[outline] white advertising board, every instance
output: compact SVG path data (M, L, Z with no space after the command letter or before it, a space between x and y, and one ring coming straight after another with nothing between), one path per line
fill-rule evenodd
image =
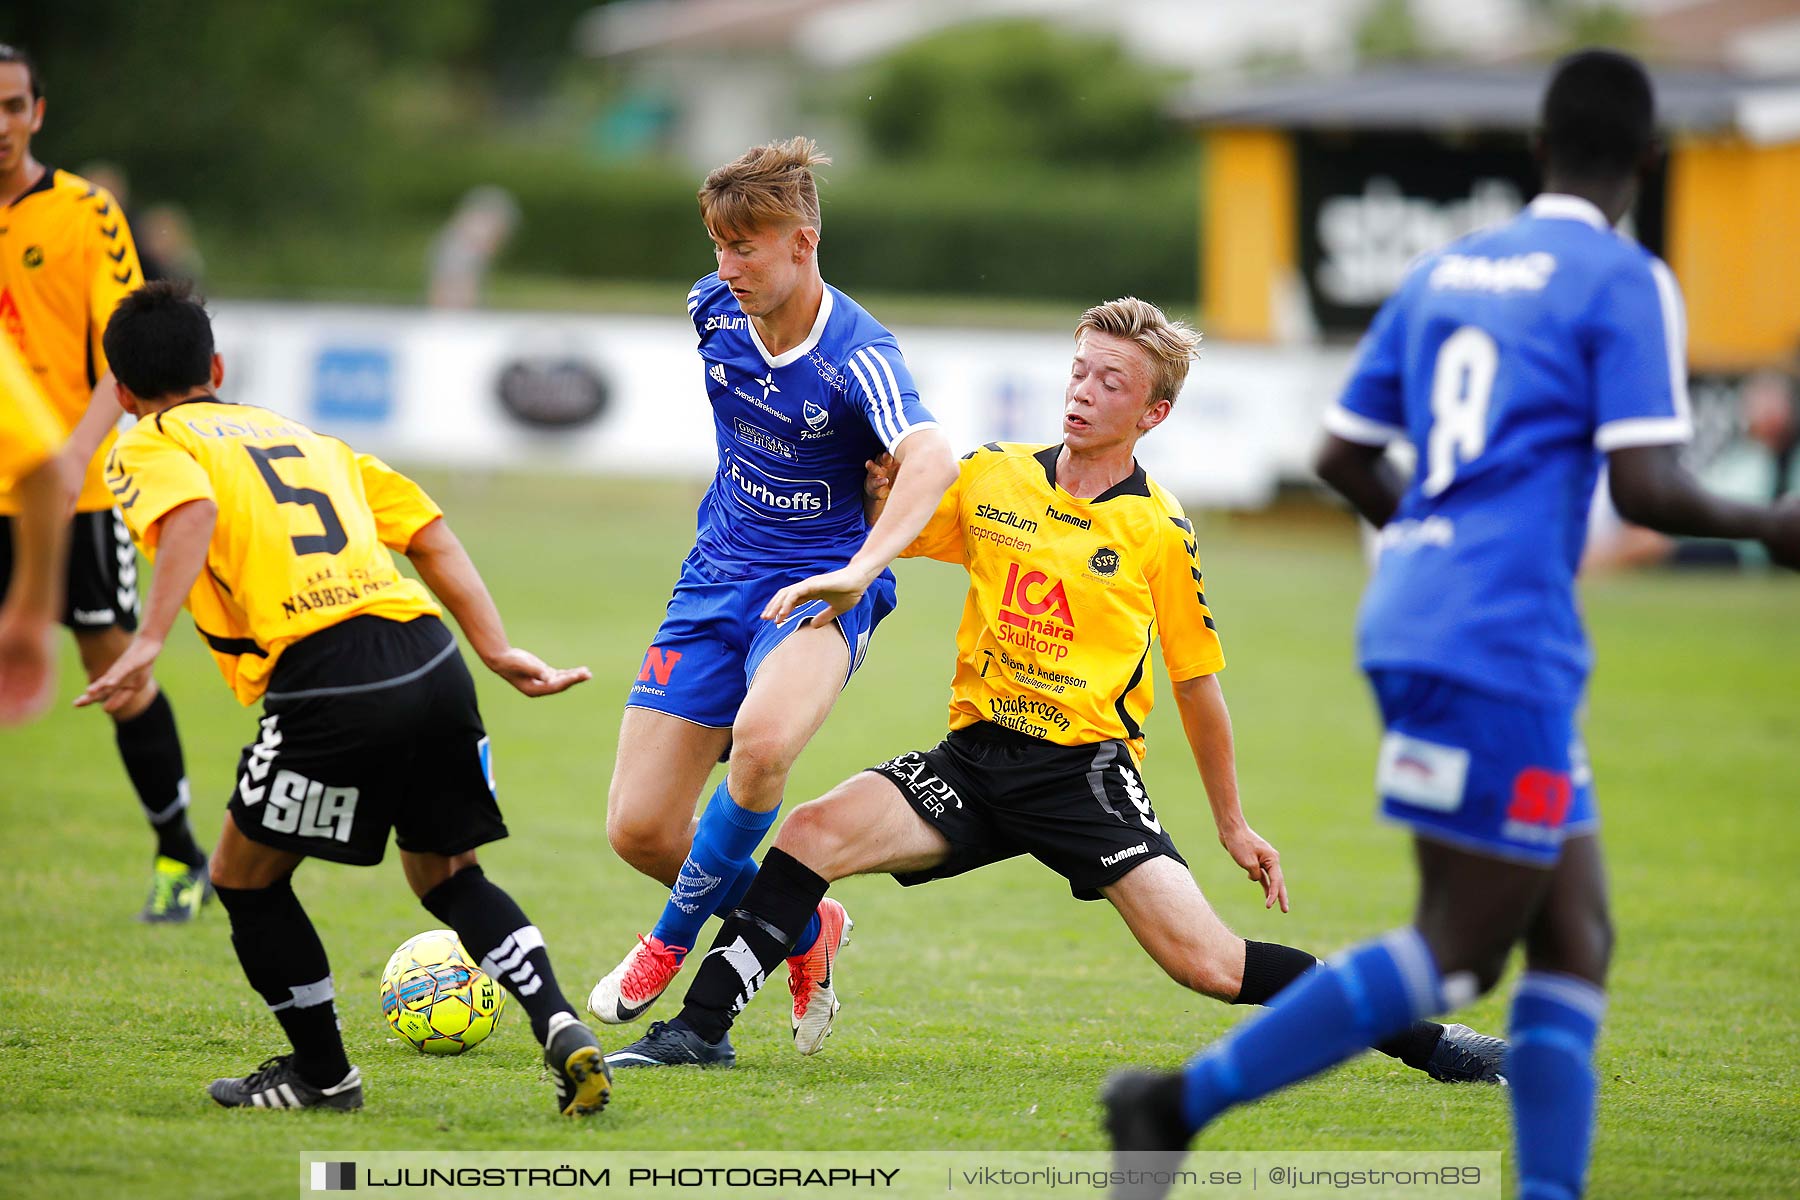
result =
M277 410L399 463L705 478L716 468L716 454L692 328L682 317L437 312L340 306L221 302L215 307L219 347L226 360L225 398ZM1208 345L1169 421L1140 445L1140 458L1152 475L1191 504L1251 508L1267 502L1280 479L1302 476L1316 436L1318 414L1348 368L1346 351ZM992 440L1048 441L1056 437L1072 344L1067 334L901 327L896 332L923 396L959 449Z

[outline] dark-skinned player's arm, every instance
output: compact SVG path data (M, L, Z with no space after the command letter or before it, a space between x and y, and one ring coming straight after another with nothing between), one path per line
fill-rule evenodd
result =
M193 499L170 509L146 531L145 544L157 547L152 582L136 634L120 657L73 702L77 708L99 703L109 713L118 711L151 682L153 667L171 629L206 562L219 508L212 499Z
M1800 570L1800 496L1773 506L1740 503L1707 492L1680 463L1676 445L1652 445L1615 449L1608 454L1609 493L1620 516L1634 524L1675 536L1761 540L1775 563Z
M1315 470L1322 480L1347 500L1361 516L1377 528L1385 526L1397 509L1403 490L1403 484L1396 470L1386 458L1386 446L1355 442L1329 433L1315 458Z
M440 516L416 531L404 552L432 593L447 607L484 665L525 695L534 697L556 694L593 677L588 667L552 668L532 653L510 645L498 610L477 568L445 520Z

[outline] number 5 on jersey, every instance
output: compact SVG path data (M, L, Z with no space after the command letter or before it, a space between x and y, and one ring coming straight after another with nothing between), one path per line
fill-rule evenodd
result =
M303 451L295 444L284 444L269 447L245 446L277 503L312 507L318 515L322 530L321 534L295 535L290 538L297 555L336 554L345 548L349 540L329 495L314 489L292 487L279 476L273 464L276 460L305 457Z
M1485 447L1487 417L1498 361L1498 350L1492 337L1477 326L1465 325L1452 332L1440 345L1435 364L1430 398L1432 422L1426 448L1427 475L1420 488L1427 498L1441 494L1454 479L1459 463L1467 463L1479 456Z

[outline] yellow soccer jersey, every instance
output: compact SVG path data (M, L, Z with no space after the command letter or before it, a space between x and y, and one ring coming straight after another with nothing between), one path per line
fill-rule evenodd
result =
M949 709L952 730L985 720L1066 746L1123 738L1143 757L1142 723L1154 703L1149 647L1159 636L1170 679L1181 681L1220 671L1225 661L1203 591L1193 529L1176 500L1137 468L1131 476L1092 501L1076 498L1057 486L1054 471L1060 447L990 443L963 458L958 478L917 540L903 554L963 563L971 577L958 634L958 658Z
M47 168L39 182L0 211L0 327L22 356L67 432L75 427L86 408L94 383L108 371L100 339L118 301L144 283L135 247L120 205L105 191L68 172ZM78 502L78 511L103 511L114 503L100 476L111 436L90 465ZM8 497L0 493L0 514L17 511Z
M46 403L33 378L11 345L0 339L0 492L9 488L13 481L33 470L56 452L65 437L65 430Z
M186 600L194 622L240 702L249 705L262 695L281 652L295 641L353 616L369 614L402 621L441 612L422 585L398 573L388 549L402 550L441 512L420 487L375 458L265 409L228 404L208 397L184 402L140 422L120 437L106 464L106 482L139 545L154 559L158 519L189 500L212 499L219 511L205 567Z

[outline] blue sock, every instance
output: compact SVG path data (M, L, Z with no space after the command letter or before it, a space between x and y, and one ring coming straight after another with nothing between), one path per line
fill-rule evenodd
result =
M1511 1013L1511 1046L1505 1071L1510 1087L1515 1125L1521 1200L1575 1200L1583 1191L1595 1117L1596 1077L1591 1059L1606 1004L1605 992L1591 983L1565 974L1529 971L1516 991Z
M778 809L761 814L739 806L729 792L727 779L718 785L702 815L690 849L662 915L652 933L666 945L692 949L702 926L719 908L721 899L736 885L763 838L776 819Z
M807 925L790 952L789 957L796 957L804 955L812 949L820 935L822 924L816 909L809 919Z
M758 866L754 859L745 862L738 875L722 892L715 911L722 916L729 913L739 906L757 874ZM791 952L790 957L807 954L815 943L821 931L822 925L816 909Z
M715 912L723 917L739 906L758 873L758 863L752 858L743 863L736 877L728 882L721 890Z
M1289 985L1273 999L1265 1014L1239 1025L1232 1033L1192 1060L1184 1070L1182 1111L1192 1133L1230 1106L1262 1096L1328 1068L1445 1007L1442 981L1430 951L1415 929L1405 928L1343 953L1326 966Z

